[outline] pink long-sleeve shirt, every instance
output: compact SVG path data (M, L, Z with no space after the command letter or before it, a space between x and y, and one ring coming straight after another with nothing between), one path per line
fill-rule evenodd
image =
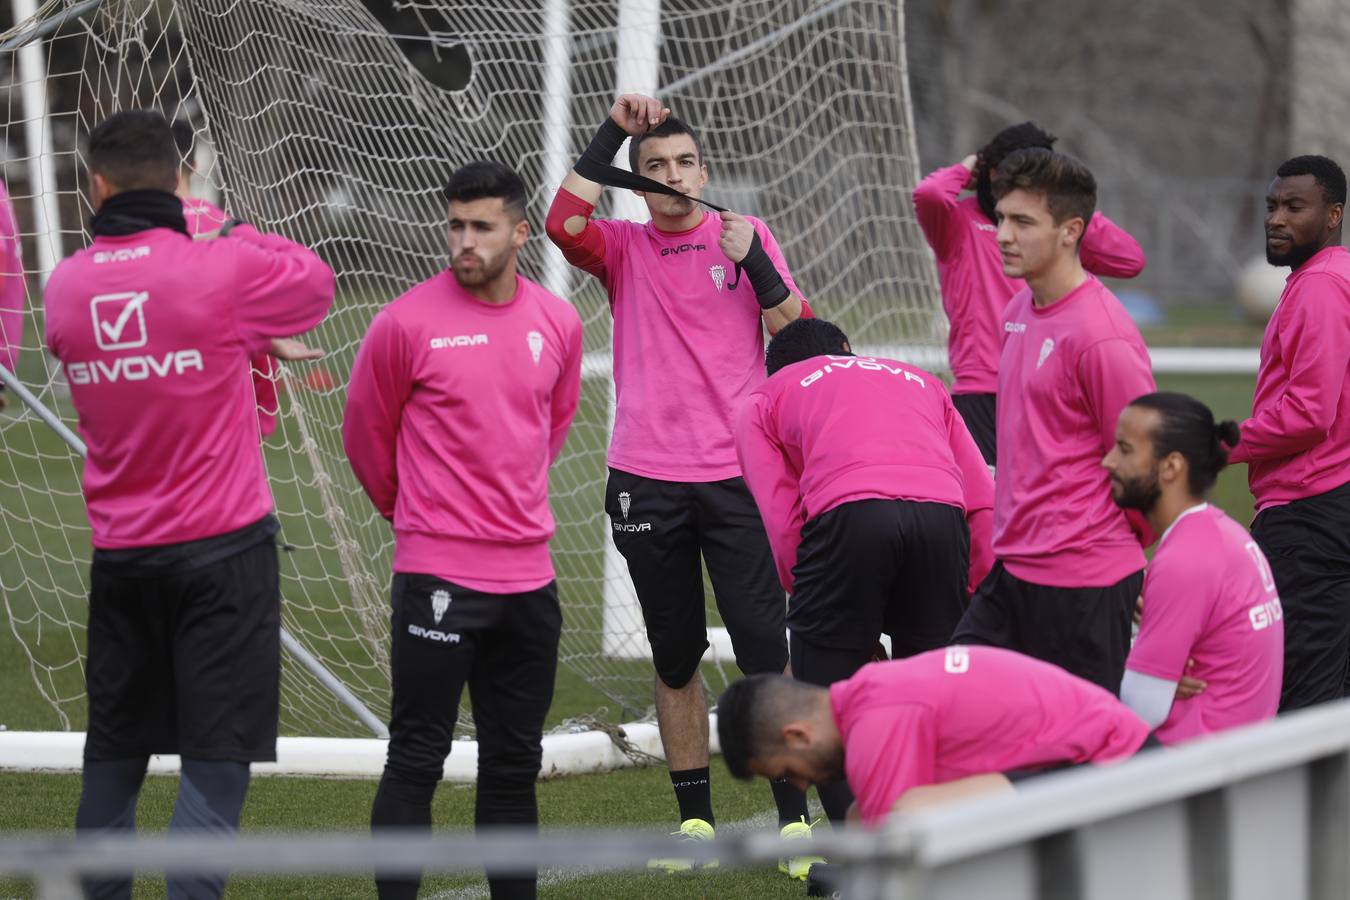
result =
M790 592L803 524L844 503L867 499L899 499L946 504L965 511L971 530L970 583L977 586L992 565L991 534L994 479L940 380L920 369L895 360L847 356L819 356L784 367L752 392L738 415L736 442L740 464L765 524L781 582Z
M1245 528L1208 503L1187 509L1165 532L1147 572L1143 589L1143 610L1139 633L1127 660L1126 669L1174 683L1186 674L1207 683L1200 695L1174 701L1167 719L1157 730L1158 739L1168 745L1275 716L1278 707L1283 677L1284 635L1282 609L1272 572L1264 554ZM1194 659L1194 669L1186 670L1189 659Z
M1229 461L1249 463L1248 481L1258 510L1325 493L1350 481L1350 252L1340 246L1326 247L1290 274L1274 314L1265 331L1251 417L1241 424L1241 439Z
M984 214L975 197L958 198L971 172L962 164L936 170L917 184L913 196L918 221L936 257L943 304L949 323L949 358L955 378L952 393L993 393L997 389L1000 352L1002 344L1002 313L1009 300L1026 286L1025 281L1005 276L996 237L996 226ZM1080 245L1080 257L1085 270L1100 276L1133 278L1145 267L1145 255L1136 240L1099 211L1091 218Z
M1145 558L1131 523L1111 499L1109 477L1099 463L1114 445L1118 413L1134 399L1155 390L1150 358L1136 326L1109 290L1090 274L1083 283L1053 305L1038 309L1028 288L1012 299L1003 316L1005 341L999 369L998 440L993 545L995 555L1016 578L1058 588L1109 586L1144 568Z
M583 333L579 316L573 306L519 275L514 299L500 306L487 303L466 292L449 269L409 290L376 314L353 365L343 426L344 446L356 476L381 515L392 521L395 533L394 572L431 574L471 589L502 594L534 590L554 580L548 542L556 527L548 503L548 470L563 444L579 401Z
M215 536L251 524L273 508L258 441L248 358L266 347L272 337L301 333L319 323L333 302L334 274L313 252L286 239L241 225L227 238L203 243L165 227L119 236L102 236L55 267L44 297L47 344L62 363L88 452L82 478L95 548L120 549L164 545Z
M735 265L720 249L721 218L708 213L695 228L677 234L660 231L652 223L599 219L587 223L603 236L603 259L584 267L605 284L613 317L613 367L617 405L608 461L613 468L648 478L678 482L712 482L741 475L733 436L735 412L747 394L765 380L763 315L747 276L735 283ZM776 240L764 222L747 216L760 238L763 248L793 294L800 295ZM810 308L803 305L802 317L810 317Z
M844 746L845 773L864 823L872 827L883 822L902 795L912 788L982 774L1032 770L1065 763L1109 764L1132 756L1146 740L1149 726L1112 694L1053 665L1008 650L979 646L953 646L898 660L868 664L851 677L830 687L832 713Z
M14 211L4 184L0 181L0 364L12 372L16 372L24 331L24 312L26 293L21 241Z

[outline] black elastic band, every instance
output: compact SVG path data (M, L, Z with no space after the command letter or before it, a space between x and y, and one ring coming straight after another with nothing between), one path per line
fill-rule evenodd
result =
M788 299L790 292L783 278L764 249L758 232L754 231L751 245L742 261L737 264L737 276L742 267L749 277L758 302L762 309L772 309Z

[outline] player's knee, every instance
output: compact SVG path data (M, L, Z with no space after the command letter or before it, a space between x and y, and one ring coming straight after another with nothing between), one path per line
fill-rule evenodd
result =
M399 749L391 741L384 773L385 779L416 787L435 786L443 777L446 754L436 755L425 750L404 747Z
M783 674L788 661L788 644L783 630L769 630L758 628L752 631L732 635L733 650L738 668L746 675L765 674Z
M704 653L708 647L708 643L705 639L695 644L681 648L653 645L653 662L657 676L664 685L672 690L680 690L687 686L696 674Z

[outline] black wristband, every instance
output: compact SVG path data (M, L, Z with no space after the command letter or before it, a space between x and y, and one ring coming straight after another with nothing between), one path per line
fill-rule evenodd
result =
M749 251L739 264L749 278L759 304L764 310L773 309L790 297L790 291L763 246L757 231L755 231Z
M609 169L614 158L629 135L611 119L607 118L597 130L590 143L576 163L574 170L579 174L591 180L599 180L591 176L598 171L602 172Z
M220 228L217 233L219 237L226 237L236 226L246 224L243 220L231 217Z

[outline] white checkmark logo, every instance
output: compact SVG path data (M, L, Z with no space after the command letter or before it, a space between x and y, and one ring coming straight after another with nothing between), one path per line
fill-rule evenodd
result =
M97 341L100 349L109 350L143 346L146 342L143 312L143 306L148 300L148 292L142 292L111 294L94 297L91 304ZM108 321L99 317L99 304L118 303L124 303L113 321ZM133 316L138 318L140 335L129 340L122 339Z

